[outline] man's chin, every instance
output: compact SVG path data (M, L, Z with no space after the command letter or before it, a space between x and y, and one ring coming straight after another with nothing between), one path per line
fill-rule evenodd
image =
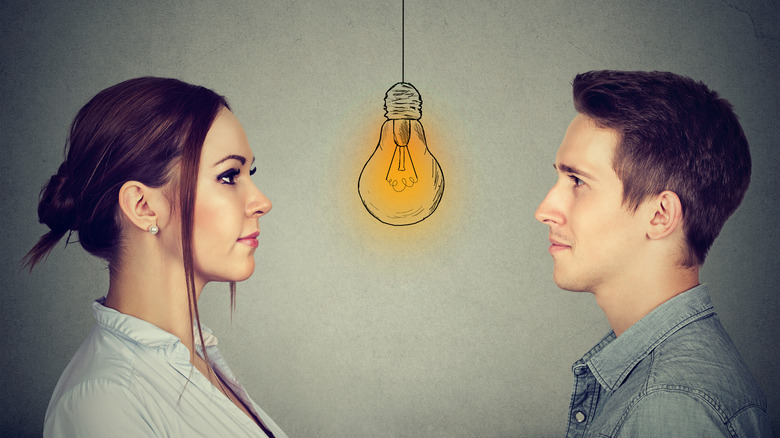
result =
M571 276L565 276L555 273L554 276L554 282L560 289L573 292L588 292L588 291L584 284L580 282L576 279Z

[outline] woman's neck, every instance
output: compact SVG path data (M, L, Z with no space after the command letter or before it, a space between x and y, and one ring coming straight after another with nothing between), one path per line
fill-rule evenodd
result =
M193 331L190 306L183 265L180 261L165 260L161 257L125 257L122 261L122 266L112 270L108 294L104 305L120 312L146 321L178 337L190 351L194 353ZM203 287L196 284L195 296L197 300Z

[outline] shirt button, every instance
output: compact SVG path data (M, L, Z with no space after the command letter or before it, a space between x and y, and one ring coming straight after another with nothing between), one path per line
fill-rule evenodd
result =
M586 416L583 412L579 411L575 413L575 418L578 423L581 423L585 421L586 417Z

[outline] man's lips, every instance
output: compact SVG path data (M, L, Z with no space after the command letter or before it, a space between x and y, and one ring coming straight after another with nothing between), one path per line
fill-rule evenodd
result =
M259 234L259 232L255 232L251 234L241 238L237 239L237 241L253 248L257 248L259 244L257 238Z
M558 239L551 237L549 239L551 243L550 247L548 249L550 253L552 253L568 249L572 248L571 247L571 246Z

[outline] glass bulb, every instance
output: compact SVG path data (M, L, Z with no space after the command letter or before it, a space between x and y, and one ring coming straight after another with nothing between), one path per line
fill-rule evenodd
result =
M365 208L377 219L385 224L398 226L415 224L430 216L437 208L442 198L444 187L444 178L440 165L428 149L422 124L420 122L422 101L419 93L410 83L398 82L387 91L385 98L385 114L386 120L381 127L379 142L373 153L363 168L358 181L358 191Z

